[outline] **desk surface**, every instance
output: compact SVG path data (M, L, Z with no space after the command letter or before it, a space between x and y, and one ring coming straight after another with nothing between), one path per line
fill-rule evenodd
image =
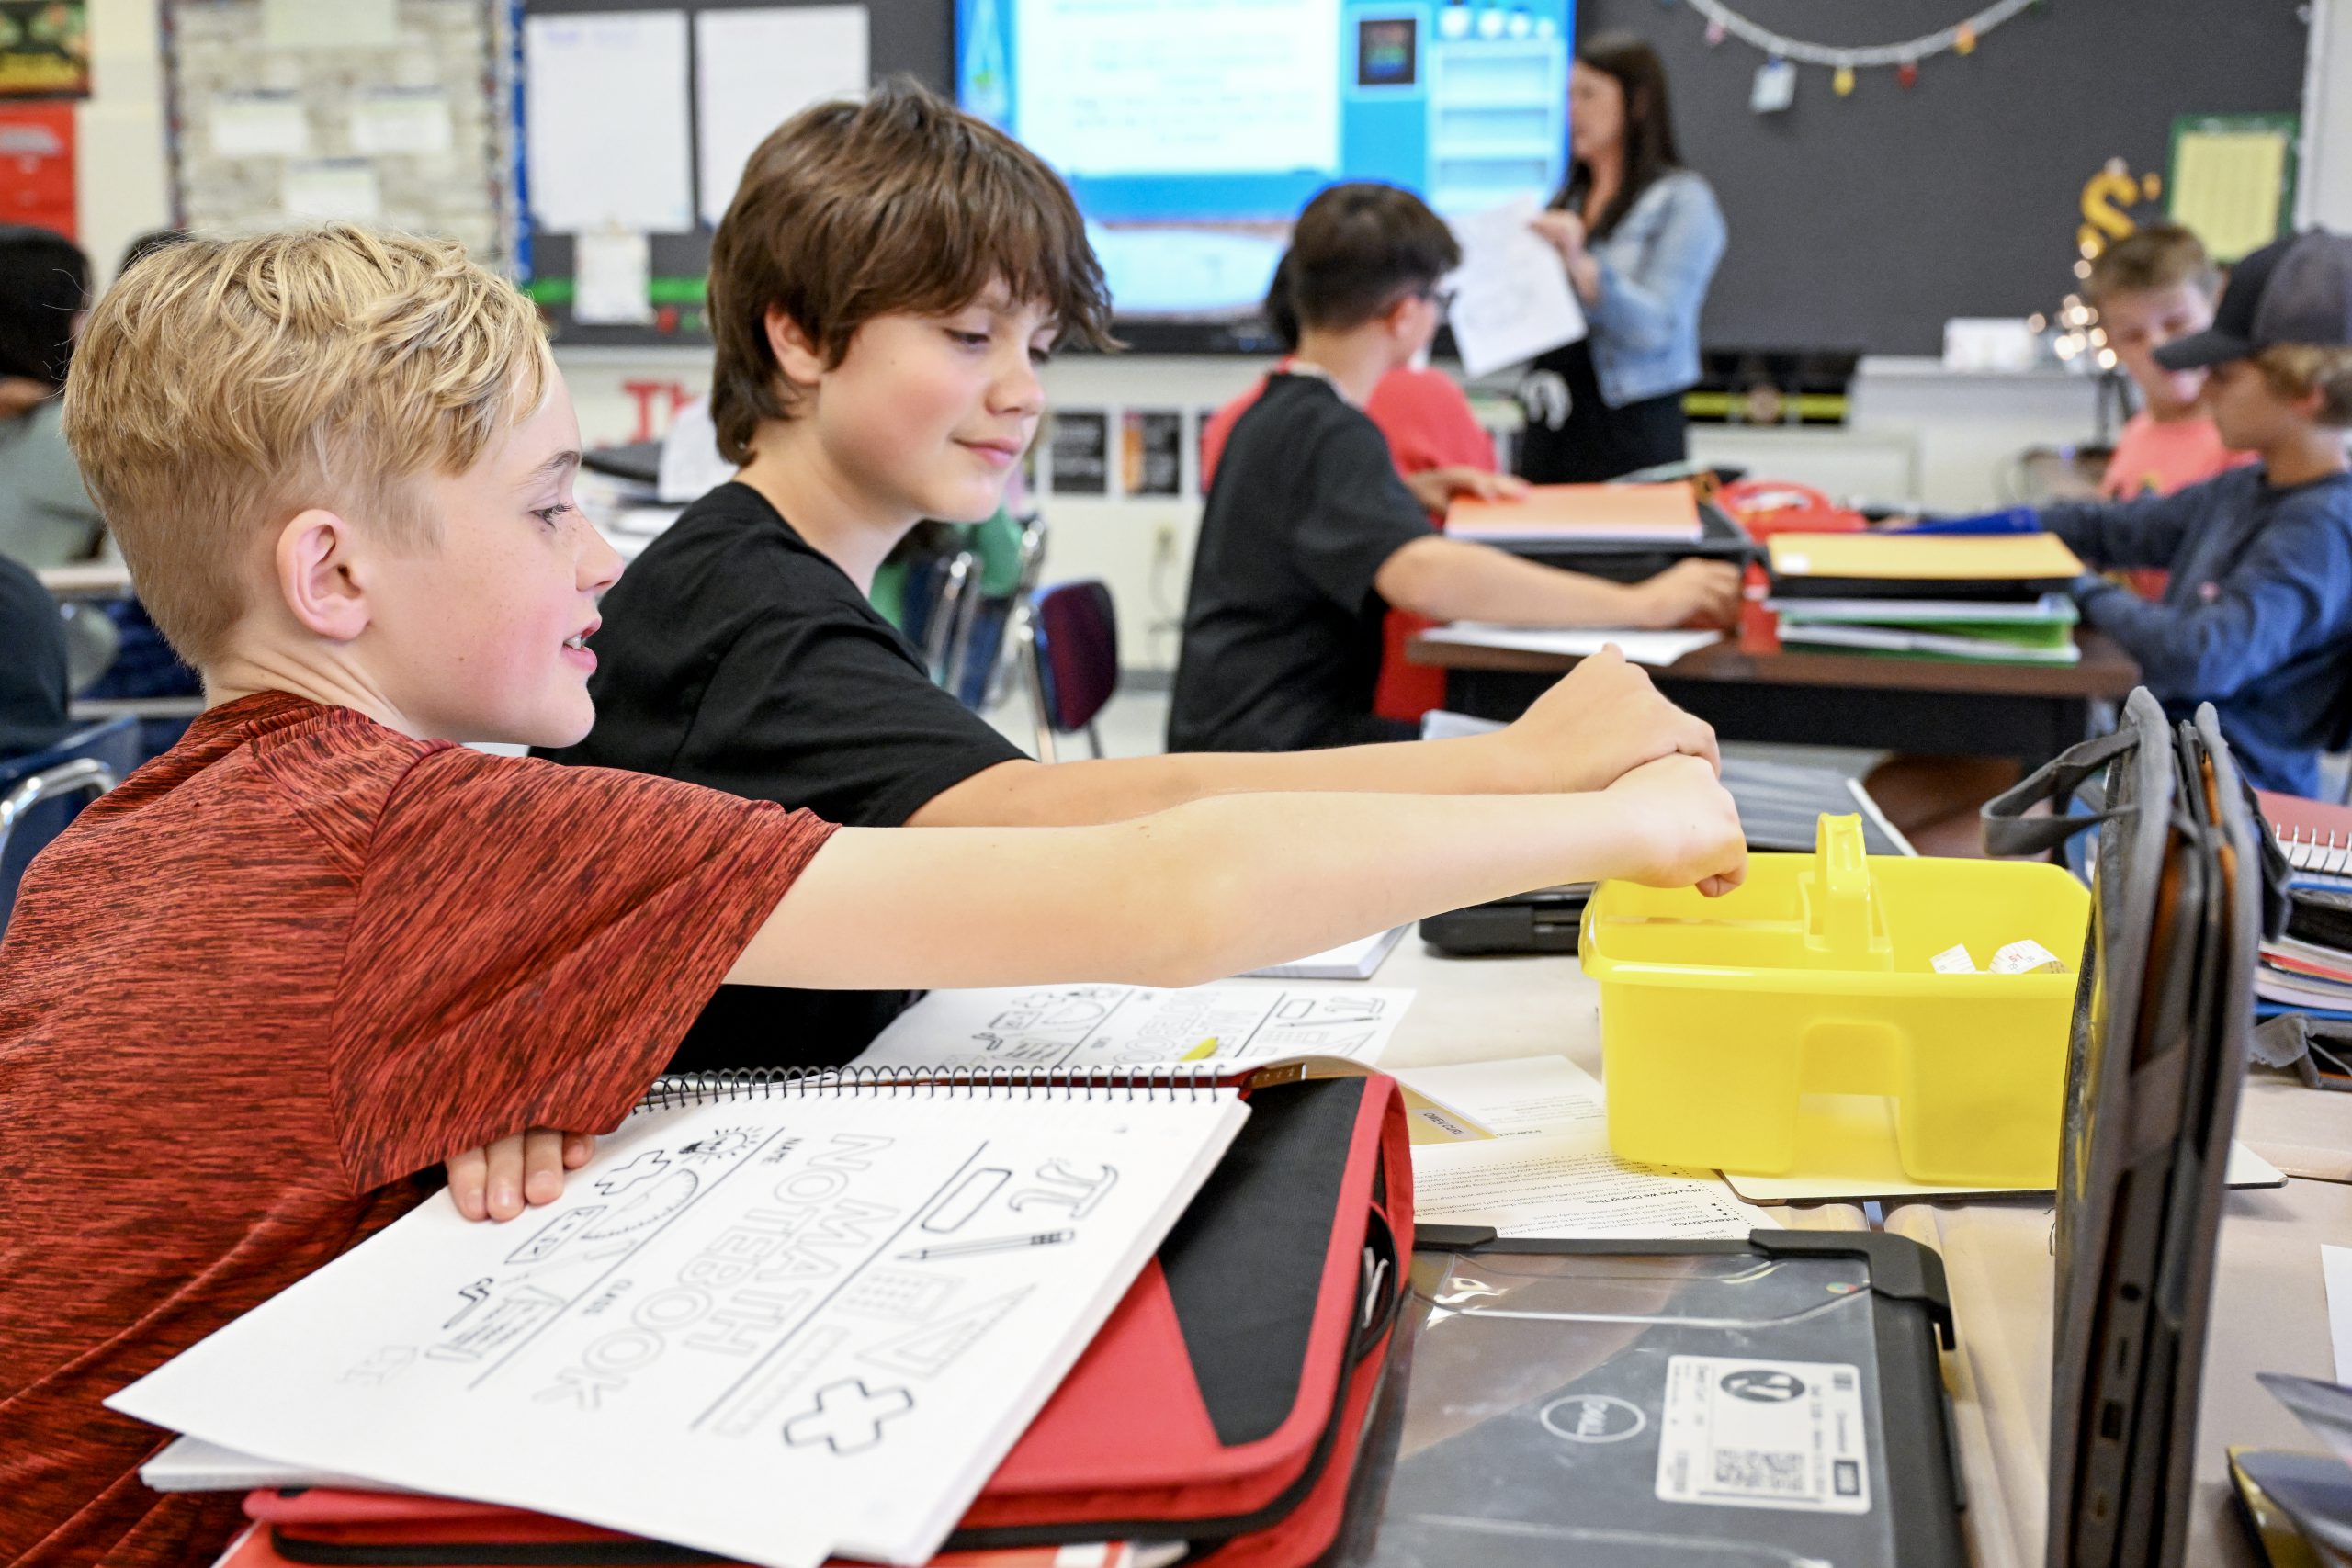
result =
M2258 1559L2230 1511L2224 1450L2233 1444L2317 1450L2317 1442L2253 1378L2261 1370L2334 1379L2319 1245L2352 1236L2352 1097L2304 1089L2270 1074L2249 1080L2238 1135L2285 1170L2335 1169L2337 1181L2293 1179L2281 1190L2235 1191L2227 1199L2195 1461L2198 1496L2187 1562L2254 1565ZM2052 1207L2047 1200L1907 1204L1890 1213L1885 1226L1941 1252L1953 1296L1959 1346L1945 1360L1970 1501L1971 1554L1978 1568L2035 1568L2043 1560L2052 1302ZM1409 935L1375 976L1376 984L1417 987L1419 994L1384 1059L1389 1066L1423 1066L1557 1053L1599 1075L1598 990L1569 956L1458 960L1432 957ZM1864 1222L1852 1206L1823 1205L1778 1211L1786 1223L1805 1227L1855 1228Z
M1652 673L1657 680L2018 696L2119 699L2126 696L2141 679L2137 664L2104 634L2079 632L2083 659L2074 666L1907 659L1853 654L1786 651L1752 655L1729 640L1697 650ZM1415 636L1407 654L1412 663L1447 669L1541 673L1563 672L1580 661L1578 655L1481 647Z
M58 600L108 600L129 596L132 591L128 567L115 561L93 561L40 570L36 574L44 586Z

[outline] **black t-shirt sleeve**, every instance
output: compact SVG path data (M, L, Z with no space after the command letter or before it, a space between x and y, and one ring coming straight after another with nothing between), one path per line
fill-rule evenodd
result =
M1295 523L1294 560L1316 591L1349 615L1360 614L1374 593L1374 581L1382 565L1399 548L1435 531L1425 513L1395 471L1385 442L1369 419L1336 404L1312 438L1301 483L1294 493L1301 497Z
M924 675L888 625L854 604L815 603L763 617L741 630L715 666L687 736L678 773L704 784L811 810L830 820L860 827L899 827L933 797L992 766L1026 754Z

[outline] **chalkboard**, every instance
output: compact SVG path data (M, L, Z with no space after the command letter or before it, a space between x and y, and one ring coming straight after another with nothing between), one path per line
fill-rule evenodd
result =
M689 294L677 281L697 282L707 276L711 234L707 227L690 232L650 236L650 267L657 303L678 306L672 327L576 323L565 305L573 271L572 236L535 231L530 238L530 287L553 313L558 340L567 345L636 345L669 343L707 344L709 334L699 327L699 304L664 298L666 293ZM952 92L952 0L869 0L871 67L876 81L903 73L942 92ZM702 11L794 4L796 0L523 0L523 15L538 16L606 11L683 10L690 16Z
M1578 36L1624 28L1650 41L1665 61L1682 157L1713 185L1729 225L1730 243L1702 321L1708 347L1938 354L1946 318L2050 312L2071 287L2085 183L2120 157L2133 175L2165 172L2172 118L2180 115L2299 109L2308 37L2298 0L2046 0L1984 36L1969 57L1948 53L1926 61L1906 90L1892 68L1860 71L1850 96L1837 96L1828 68L1803 66L1794 107L1771 116L1750 112L1750 86L1764 56L1734 36L1710 46L1705 17L1688 6L1651 0L1579 0ZM1981 0L1729 0L1736 13L1781 36L1838 46L1901 41L1946 28L1981 9ZM2158 216L2161 202L2132 209L2143 219Z

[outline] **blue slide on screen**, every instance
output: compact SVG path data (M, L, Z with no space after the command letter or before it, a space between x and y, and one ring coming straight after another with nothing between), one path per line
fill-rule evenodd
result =
M1524 196L1549 197L1564 176L1572 0L956 0L957 100L1036 151L1068 179L1102 262L1122 319L1227 322L1256 310L1297 210L1319 189L1340 179L1378 179L1413 189L1451 218Z

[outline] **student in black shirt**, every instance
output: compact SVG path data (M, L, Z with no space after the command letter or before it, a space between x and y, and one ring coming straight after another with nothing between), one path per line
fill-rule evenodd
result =
M1036 366L1061 333L1104 341L1108 302L1076 210L1057 176L1017 143L917 91L892 86L861 106L827 105L786 122L754 155L713 246L709 295L717 350L712 410L722 449L741 472L693 504L630 565L601 604L593 732L560 760L651 772L812 810L850 826L1032 827L1121 821L1209 795L1273 789L1493 794L1598 789L1639 764L1678 752L1713 758L1713 734L1620 660L1589 660L1506 731L1472 739L1295 755L1168 756L1037 764L930 681L918 652L865 599L876 568L918 519L978 520L989 515L1044 408ZM680 1069L833 1064L856 1054L905 997L723 987L681 1046Z
M1360 407L1385 374L1414 360L1433 337L1442 312L1438 282L1461 258L1451 231L1409 191L1354 182L1327 188L1302 213L1278 278L1299 324L1298 346L1231 431L1208 495L1196 550L1169 728L1170 750L1290 750L1397 739L1397 727L1374 715L1385 612L1393 606L1439 620L1469 619L1516 625L1668 627L1691 622L1727 626L1737 605L1737 572L1725 564L1688 560L1642 583L1627 585L1537 565L1485 545L1443 537L1393 468L1382 433ZM1476 493L1492 494L1509 481L1464 470L1457 482Z

